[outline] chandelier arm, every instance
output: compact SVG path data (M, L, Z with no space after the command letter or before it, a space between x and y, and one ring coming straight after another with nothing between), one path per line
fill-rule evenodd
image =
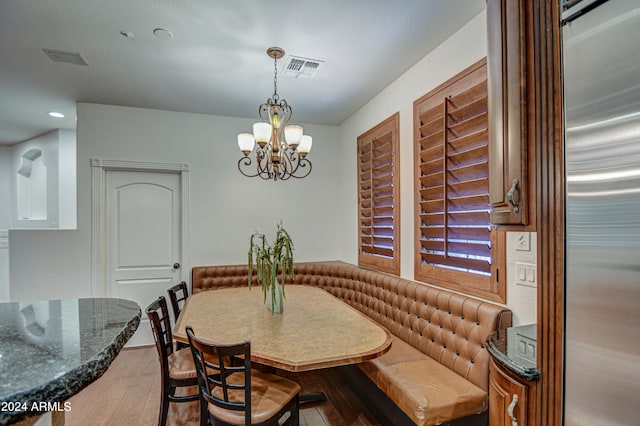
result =
M281 165L279 176L280 174L280 180L287 180L291 177L292 171L296 165L292 161L290 151L283 146L281 149L281 162L280 167Z
M242 174L247 177L254 177L259 176L259 173L251 174L253 173L248 173L243 170L244 167L248 170L250 169L249 168L253 162L250 156L244 156L239 159L238 164L238 169L241 173Z
M295 157L296 155L297 160L295 168L292 172L291 176L297 179L303 178L307 176L311 173L312 168L312 164L306 157L302 157L299 153L295 152ZM301 171L301 174L297 174L298 171Z
M263 116L263 112L268 109L267 103L264 103L258 106L258 115L260 119L264 122L269 122Z
M292 108L287 102L285 99L283 99L279 101L278 107L283 111L284 111L283 116L282 125L281 123L281 128L283 128L287 126L292 116Z
M263 179L267 180L271 178L271 175L269 169L269 158L268 153L265 148L265 150L257 151L256 156L257 175Z
M299 167L299 161L300 159L298 154L296 150L291 150L289 153L291 168L290 173L293 177L297 171Z

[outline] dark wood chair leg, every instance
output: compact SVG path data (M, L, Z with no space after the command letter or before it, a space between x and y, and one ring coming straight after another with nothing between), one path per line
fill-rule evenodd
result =
M169 405L170 404L169 397L169 393L171 389L170 387L163 384L163 388L160 409L159 418L158 422L159 426L165 426L167 420Z
M292 420L291 422L292 426L299 426L300 423L299 418L299 397L297 397L292 408L291 413Z
M199 402L200 406L200 425L203 426L209 426L211 423L209 417L209 413L207 407L207 403L200 394Z

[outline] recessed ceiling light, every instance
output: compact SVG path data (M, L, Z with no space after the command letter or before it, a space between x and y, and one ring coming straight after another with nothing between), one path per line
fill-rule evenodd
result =
M53 111L49 111L48 114L49 115L52 117L59 118L64 118L65 116L64 114L59 112Z
M166 29L162 28L157 28L153 30L154 35L158 38L162 40L169 40L173 38L173 33L170 31Z

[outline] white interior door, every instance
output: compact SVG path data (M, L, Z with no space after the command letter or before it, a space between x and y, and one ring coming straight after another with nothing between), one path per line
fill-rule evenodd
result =
M127 346L149 345L154 342L144 309L160 295L166 296L166 290L174 284L180 281L181 247L180 225L182 213L180 175L175 173L135 172L129 171L107 171L106 176L106 225L107 247L107 296L136 301L140 305L143 311L141 324L135 334L129 341Z

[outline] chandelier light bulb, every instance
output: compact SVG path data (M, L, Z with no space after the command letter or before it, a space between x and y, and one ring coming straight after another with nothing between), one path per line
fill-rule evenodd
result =
M311 150L312 146L312 137L308 135L303 135L301 139L300 143L297 148L298 153L302 156L304 156L308 154Z
M256 141L260 148L262 148L270 142L272 133L272 126L268 123L258 122L253 124L253 135Z
M253 151L255 144L255 139L253 135L249 133L239 133L238 136L238 144L240 149L244 154L246 156Z
M296 149L300 142L303 135L303 127L299 125L290 125L285 127L284 131L287 144L291 149Z

